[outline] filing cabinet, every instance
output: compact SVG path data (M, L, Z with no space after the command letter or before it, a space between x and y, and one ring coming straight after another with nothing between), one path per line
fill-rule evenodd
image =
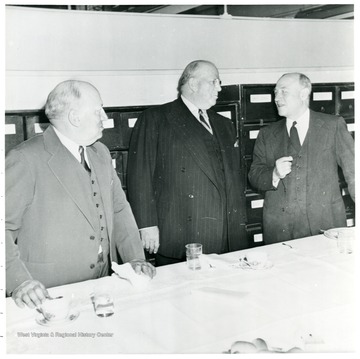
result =
M104 109L108 117L108 121L104 121L103 125L104 127L103 135L100 141L106 145L110 150L128 150L131 136L132 130L138 118L141 113L145 108L139 107L134 108L114 108Z
M124 188L125 190L127 186L126 183L127 167L128 151L110 151L113 163L113 166L121 182L123 190Z
M343 117L347 123L354 123L355 105L355 100L354 102L355 97L354 86L353 84L345 84L337 86L337 98L336 113Z
M246 156L250 156L252 157L253 152L255 143L258 136L260 129L265 125L257 124L250 124L244 123L242 130L242 134L243 134L242 138L244 142L244 155Z
M332 85L322 84L312 84L312 91L310 99L310 108L314 111L319 112L336 115L336 97L337 93L336 86Z
M239 114L238 106L237 105L233 103L234 104L218 104L211 108L219 114L227 118L231 119L235 129L238 131L238 121L237 121Z
M43 112L39 112L31 114L27 114L25 117L26 139L30 138L45 131L45 130L50 124L50 123L46 116L44 112L42 111Z
M241 89L241 110L244 123L257 123L262 124L265 122L272 122L278 120L279 117L274 100L274 85L243 85Z
M4 130L5 134L5 155L12 148L19 144L25 140L25 137L23 125L23 116L19 115L8 115L10 116L5 116L5 126Z
M260 246L264 244L263 239L263 237L262 232L263 234L262 222L258 223L254 223L248 224L245 227L246 236L248 245L250 247L255 247Z
M261 194L255 192L249 191L246 195L246 199L247 219L248 223L262 223L263 206L264 202L264 196Z

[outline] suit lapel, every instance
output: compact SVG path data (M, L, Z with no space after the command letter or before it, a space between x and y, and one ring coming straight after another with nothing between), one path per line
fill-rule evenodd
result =
M191 154L194 160L213 183L217 186L215 176L208 153L208 151L199 133L202 129L196 121L197 121L181 99L179 99L174 102L172 109L169 114L169 122L176 126L176 132L180 137L185 146Z
M96 211L91 201L91 194L87 191L88 185L84 183L84 178L81 177L82 173L74 166L78 166L77 160L73 156L62 144L50 125L44 133L44 141L45 149L52 155L48 162L49 167L55 176L68 194L88 221L91 226L95 229L91 218L97 218Z
M316 162L320 159L319 154L322 154L319 150L323 144L327 142L327 131L321 131L321 127L326 126L326 122L323 120L316 117L316 112L310 111L310 119L308 132L305 141L308 140L308 153L311 154L308 158L308 169L316 168Z
M288 156L288 147L287 149L288 141L288 135L286 127L286 121L287 120L283 119L277 123L277 126L275 126L273 132L269 135L273 137L268 141L270 142L273 147L272 153L274 153L274 157L276 161L280 157Z

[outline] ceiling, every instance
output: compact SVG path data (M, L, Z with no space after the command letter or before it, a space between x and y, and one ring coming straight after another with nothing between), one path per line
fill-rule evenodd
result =
M20 6L43 8L58 9L100 11L136 13L171 14L217 16L221 15L230 16L253 17L278 18L316 19L354 19L354 4L310 5L298 5L17 5Z

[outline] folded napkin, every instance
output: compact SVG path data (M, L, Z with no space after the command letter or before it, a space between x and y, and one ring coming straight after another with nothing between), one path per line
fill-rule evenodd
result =
M138 274L135 272L130 263L127 263L120 265L115 262L112 262L112 269L116 274L117 276L130 282L134 288L139 289L141 290L146 288L147 287L150 280L151 280L149 276L145 275L144 273Z
M215 269L213 268L220 269L228 269L234 265L234 260L228 259L226 259L217 254L201 254L199 260L200 258L201 268L202 270L211 269Z

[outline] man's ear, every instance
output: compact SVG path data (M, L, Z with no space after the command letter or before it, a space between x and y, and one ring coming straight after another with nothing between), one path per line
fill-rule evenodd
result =
M80 118L77 110L73 109L70 109L69 114L68 112L68 117L69 121L73 126L78 127L79 127L80 123Z
M302 101L306 101L309 97L310 96L310 92L309 89L305 88L303 88L300 93L300 97Z
M192 77L192 79L191 77L188 82L189 88L193 91L191 92L196 92L198 88L198 81L197 79Z

